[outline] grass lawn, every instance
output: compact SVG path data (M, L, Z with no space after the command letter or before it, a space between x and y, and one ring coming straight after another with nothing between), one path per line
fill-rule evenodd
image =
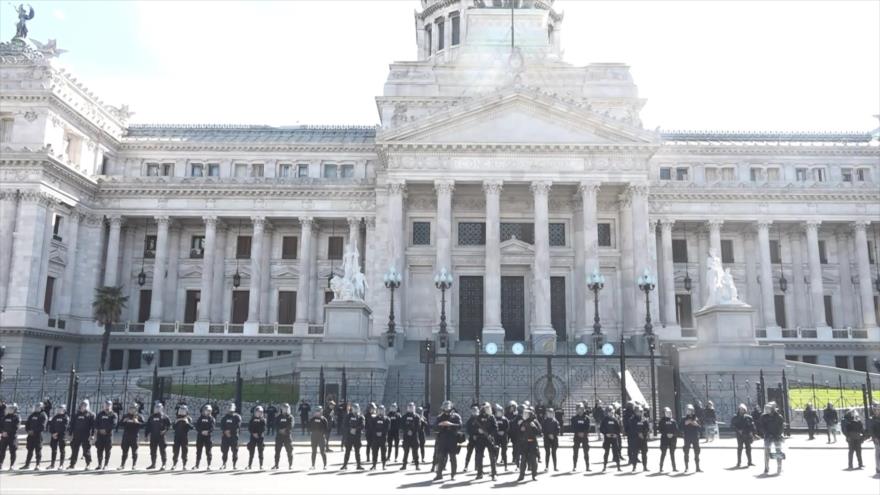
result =
M247 402L254 402L258 400L265 404L286 402L292 404L296 403L298 399L294 392L293 388L290 384L262 383L246 383L242 386L242 401ZM175 394L203 398L221 400L229 400L235 397L235 386L233 382L213 384L210 387L206 384L186 384L182 386L175 384L170 391Z
M817 388L815 390L811 388L790 388L789 393L790 407L793 409L803 409L807 403L813 402L813 407L822 410L828 402L832 402L836 408L849 407L863 407L863 399L861 390L847 389L842 390L834 388ZM878 397L878 392L874 391L875 401ZM840 401L842 396L843 402Z

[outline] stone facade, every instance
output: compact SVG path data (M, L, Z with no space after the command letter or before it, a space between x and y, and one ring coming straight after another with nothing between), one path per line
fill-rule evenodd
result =
M396 297L397 330L409 341L436 338L441 307L432 277L443 267L456 276L446 305L451 339L533 340L551 348L556 337L588 340L594 317L587 275L599 269L607 279L598 304L602 327L610 340L641 335L645 316L644 297L634 281L646 269L658 276L657 290L650 294L652 317L662 342L695 342L693 316L707 296L702 281L707 253L714 250L731 269L743 299L754 307L759 342L784 344L787 357L823 364L862 367L880 349L877 319L880 141L869 133L787 133L665 132L644 130L638 115L643 105L627 65L602 63L577 68L562 61L559 34L563 18L542 1L525 2L515 15L515 49L510 47L510 10L478 7L485 2L429 0L415 16L419 59L391 64L383 96L376 97L381 125L374 127L129 125L127 108L107 106L28 40L14 40L0 47L3 77L0 81L0 335L6 347L5 369L34 373L42 367L95 369L101 329L91 318L91 296L98 285L122 285L131 299L111 343L111 368L137 366L141 350L173 350L173 366L301 352L303 343L322 338L329 277L340 272L345 245L357 243L369 288L366 301L373 313L368 335L382 340L390 301L381 276L392 265L404 276Z

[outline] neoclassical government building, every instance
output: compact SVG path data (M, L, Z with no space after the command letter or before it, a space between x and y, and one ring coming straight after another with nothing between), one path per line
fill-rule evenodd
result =
M600 62L577 68L561 59L561 16L548 1L518 1L512 11L504 1L424 0L415 17L416 60L391 63L383 94L377 97L378 126L130 125L128 107L105 104L70 73L56 67L57 47L19 38L0 44L0 329L6 372L97 368L102 328L93 320L91 306L96 286L122 286L129 300L111 340L108 369L139 368L143 351L155 351L160 367L243 361L299 352L304 341L322 339L330 276L341 273L343 253L357 245L368 286L366 301L372 311L370 337L383 340L391 301L382 276L392 266L403 276L394 304L399 339L411 342L438 338L441 305L434 275L445 267L454 279L445 307L451 341L533 341L550 350L556 340L589 341L595 314L587 277L596 270L606 277L598 306L602 330L610 341L642 335L647 305L635 279L647 270L658 279L649 304L660 342L694 342L694 314L706 299L706 257L713 251L731 271L742 298L754 308L758 342L784 344L787 359L862 370L880 350L878 315L880 216L880 140L870 131L848 133L669 131L645 129L639 117L644 102L626 64Z

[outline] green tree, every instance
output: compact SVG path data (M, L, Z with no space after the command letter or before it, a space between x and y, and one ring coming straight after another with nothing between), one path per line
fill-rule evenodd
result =
M126 306L128 300L128 296L123 296L123 286L104 286L96 288L95 297L92 306L95 320L102 324L104 328L102 339L101 348L100 369L104 370L107 357L109 343L112 324L118 322L121 316L121 312Z

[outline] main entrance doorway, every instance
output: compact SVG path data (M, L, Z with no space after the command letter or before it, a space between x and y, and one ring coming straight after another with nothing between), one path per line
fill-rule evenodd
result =
M505 340L512 341L521 341L525 340L525 285L523 276L501 276L501 321L502 325L505 330Z
M459 276L459 332L461 341L472 341L481 335L483 326L483 276Z

